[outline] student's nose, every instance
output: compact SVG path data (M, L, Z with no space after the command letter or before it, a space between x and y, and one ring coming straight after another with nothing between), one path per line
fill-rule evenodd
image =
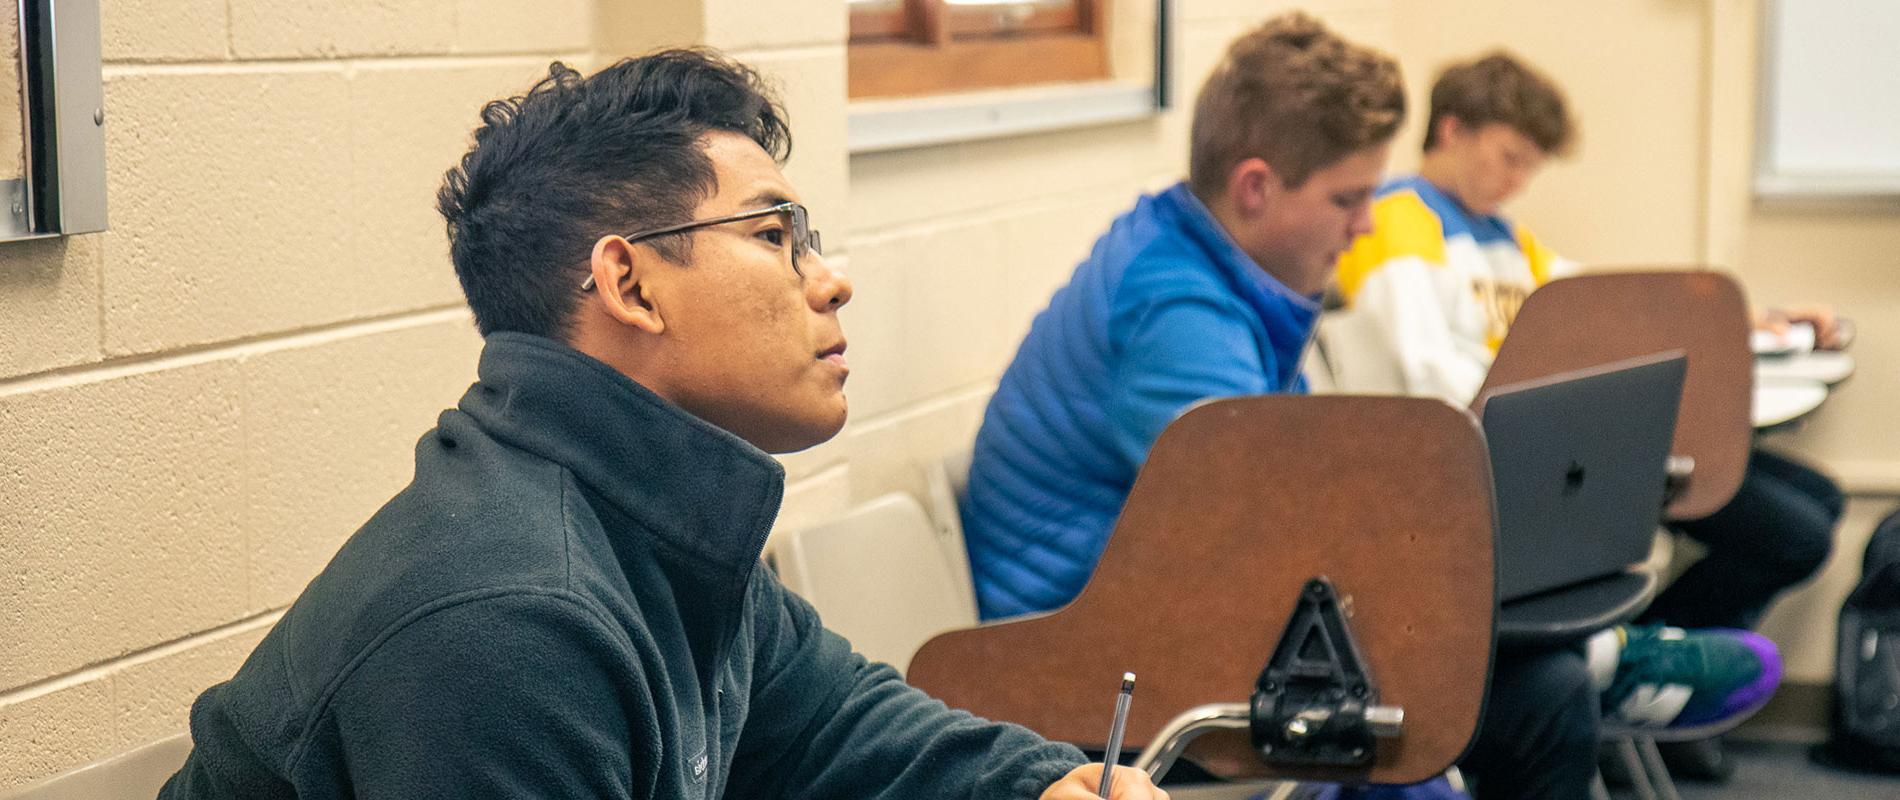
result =
M1527 167L1521 167L1508 173L1502 193L1501 201L1515 196L1528 182L1533 171Z
M1349 239L1354 239L1369 234L1373 231L1373 221L1369 202L1358 206L1351 219L1348 231Z
M807 256L810 262L804 271L807 296L813 309L821 312L840 308L851 300L853 291L851 282L842 270L834 268L818 253L814 252Z

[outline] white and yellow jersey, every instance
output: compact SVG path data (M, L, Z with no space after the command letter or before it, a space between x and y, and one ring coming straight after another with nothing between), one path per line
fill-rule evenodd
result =
M1576 271L1573 263L1559 259L1524 229L1499 217L1474 215L1429 182L1414 176L1390 181L1380 188L1373 205L1374 231L1356 240L1340 262L1337 280L1346 304L1377 330L1376 338L1388 351L1380 354L1360 353L1353 357L1386 357L1396 366L1408 394L1442 397L1458 405L1471 402L1509 326L1528 294L1544 282Z

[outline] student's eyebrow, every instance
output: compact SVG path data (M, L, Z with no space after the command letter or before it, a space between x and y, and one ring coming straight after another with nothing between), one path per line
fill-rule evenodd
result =
M763 189L745 200L744 205L746 209L750 209L781 204L792 201L779 190L775 189Z

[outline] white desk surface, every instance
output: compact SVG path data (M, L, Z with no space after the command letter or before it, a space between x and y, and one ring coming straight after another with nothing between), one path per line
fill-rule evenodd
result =
M1798 355L1758 357L1755 362L1755 373L1758 383L1764 381L1807 380L1820 382L1830 386L1839 383L1852 375L1855 369L1855 362L1851 355L1838 351L1814 351Z
M1758 379L1754 389L1752 409L1752 424L1758 430L1790 422L1812 412L1824 402L1829 394L1827 384L1817 380L1795 379Z

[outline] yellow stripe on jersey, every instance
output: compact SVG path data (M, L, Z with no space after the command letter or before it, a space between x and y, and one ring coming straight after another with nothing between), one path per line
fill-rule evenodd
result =
M1344 299L1350 304L1369 275L1389 260L1407 256L1418 257L1432 264L1443 265L1445 261L1445 244L1442 222L1417 194L1409 190L1399 190L1375 200L1372 207L1373 232L1357 239L1349 250L1341 256L1337 274L1337 281Z
M1520 249L1525 256L1535 286L1541 286L1551 279L1551 266L1555 258L1554 253L1543 245L1529 230L1521 226L1517 226L1515 232Z

